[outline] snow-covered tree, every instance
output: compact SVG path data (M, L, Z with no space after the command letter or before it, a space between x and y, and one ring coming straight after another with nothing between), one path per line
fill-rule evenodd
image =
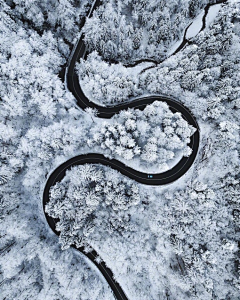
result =
M174 158L184 156L188 157L191 153L192 149L186 145L190 142L190 138L196 130L186 122L182 117L180 113L172 113L167 104L163 102L156 101L152 104L147 106L143 111L131 109L125 111L121 111L118 116L114 116L111 122L105 122L100 130L97 124L92 130L92 139L89 140L88 145L92 146L97 145L101 147L106 152L112 156L122 157L129 162L134 158L138 158L139 162L147 167L154 165L159 167L155 171L168 168L167 163L171 162Z
M61 220L56 224L56 228L60 233L60 241L64 250L71 245L83 246L88 244L97 232L98 234L107 230L116 230L120 232L129 229L129 219L131 214L132 208L138 205L140 201L140 197L138 187L124 178L122 179L116 171L109 172L104 168L97 165L88 165L76 166L69 170L61 183L58 183L50 189L50 201L46 206L46 212L52 217Z

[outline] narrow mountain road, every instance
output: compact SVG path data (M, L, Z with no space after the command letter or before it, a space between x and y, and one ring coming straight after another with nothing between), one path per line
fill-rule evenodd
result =
M68 88L76 98L78 106L82 109L90 108L97 109L99 118L108 119L122 110L130 108L137 108L142 110L148 105L157 100L166 102L169 106L172 112L180 112L187 122L192 125L198 130L191 136L189 146L192 150L192 154L188 157L184 157L172 168L165 172L157 174L151 174L151 179L148 173L139 172L127 166L115 159L108 159L101 154L91 153L74 157L59 166L49 177L44 190L43 199L43 210L45 214L47 222L55 234L61 234L55 230L55 225L58 220L52 218L45 213L45 205L49 202L50 188L63 179L67 170L74 166L81 165L88 163L93 164L99 164L108 166L120 172L124 175L142 184L155 186L169 184L175 181L184 175L192 165L196 157L199 147L200 132L199 127L195 119L189 110L180 103L174 99L164 95L154 95L147 97L143 97L132 100L131 102L109 107L104 107L91 102L85 95L79 83L79 80L75 70L76 63L80 58L84 58L86 54L86 47L84 43L84 35L82 35L72 53L66 71L65 78L65 82ZM119 284L115 280L112 271L108 268L104 262L97 262L96 258L100 258L95 250L85 253L83 248L76 248L73 244L73 247L87 256L100 271L107 281L113 292L116 299L121 300L127 300L128 298ZM93 12L102 2L97 0L92 7L88 16L90 18ZM205 11L207 12L209 8L209 4ZM178 52L184 47L180 46ZM85 23L85 19L82 23L82 27ZM205 18L204 23L205 26Z

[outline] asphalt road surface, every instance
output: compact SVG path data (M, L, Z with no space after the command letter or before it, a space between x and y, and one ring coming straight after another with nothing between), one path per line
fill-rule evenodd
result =
M157 100L166 102L169 106L172 112L180 112L187 121L197 129L195 133L191 137L189 145L192 149L192 154L188 157L183 157L174 167L167 171L159 174L151 174L140 172L127 166L115 159L108 159L101 154L91 153L74 157L62 164L52 173L48 179L44 190L43 201L43 210L45 214L47 222L55 234L59 235L55 228L55 224L58 220L49 217L45 212L45 206L49 201L49 193L51 186L63 179L67 170L74 166L88 163L108 166L120 172L124 175L142 184L154 186L168 184L174 182L186 173L192 165L196 157L198 151L199 145L200 132L199 127L195 119L188 109L173 98L162 95L155 95L134 99L131 102L110 107L106 107L100 106L90 101L84 94L79 83L78 77L75 71L76 62L85 57L87 51L84 41L84 35L82 35L70 58L68 66L66 69L66 83L68 88L76 98L78 106L82 109L91 108L97 109L99 118L109 119L115 114L125 109L132 108L137 108L143 110L147 105L152 103ZM95 264L107 281L113 292L116 299L121 300L126 300L128 299L120 285L114 280L112 271L108 268L104 262L98 263L95 259L99 256L95 250L88 253L84 253L84 248L73 247L85 255ZM93 11L100 5L101 1L97 0L91 9L88 16L91 16ZM86 22L84 18L82 25Z

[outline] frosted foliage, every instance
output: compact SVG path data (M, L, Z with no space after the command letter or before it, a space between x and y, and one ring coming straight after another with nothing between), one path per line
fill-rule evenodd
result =
M228 108L238 110L240 106L239 73L239 38L239 24L238 20L239 10L239 2L228 1L228 5L220 5L220 8L209 26L190 41L190 44L179 52L160 63L154 68L156 64L146 66L144 71L136 70L132 73L132 68L124 67L121 63L125 61L121 58L117 64L106 64L104 54L95 59L96 64L92 63L92 55L96 56L93 51L86 60L81 62L80 75L84 87L92 101L96 100L104 104L111 104L128 101L129 97L146 94L162 94L173 95L181 100L199 117L204 120L208 118L219 120ZM205 6L202 1L191 0L176 6L176 1L166 1L163 11L167 10L168 5L176 9L171 15L179 21L177 28L181 29L179 25L185 23L185 29L191 22L185 15L184 19L177 17L176 10L183 8L185 14L189 13L195 15L199 13L199 7ZM142 10L155 5L159 5L158 10L165 1L145 1L141 8ZM152 58L145 50L143 55L136 55L136 60L141 62L141 58ZM97 26L108 27L108 19L103 19L103 23L100 19ZM140 43L145 44L149 31L143 31L143 36ZM121 73L122 90L118 87L118 83L114 81ZM90 22L89 34L95 24L94 17ZM154 29L158 34L160 22L156 22ZM143 13L141 17L152 17L154 13L148 14ZM180 30L181 34L176 40L181 43L183 32ZM166 49L165 56L173 48L169 45ZM184 5L189 5L189 10L184 9ZM159 47L166 41L162 39L162 43L158 43ZM135 60L133 55L127 61ZM98 43L96 48L101 47L102 43ZM172 37L174 31L169 31ZM97 35L91 41L98 39ZM146 26L152 23L148 21ZM131 1L126 5L131 5ZM160 61L156 59L156 63Z
M60 229L62 247L67 249L72 243L88 245L84 250L96 249L100 256L97 261L104 261L131 300L239 300L240 291L239 268L240 214L239 154L240 76L240 42L239 1L231 0L219 6L211 23L178 53L162 61L181 39L185 29L204 8L208 1L191 0L177 1L173 0L140 1L106 1L86 24L84 29L89 51L86 61L81 61L77 67L81 86L91 100L106 105L114 105L140 95L157 94L172 95L192 111L200 126L200 146L194 165L182 178L170 185L159 187L147 187L133 182L107 167L95 166L80 166L68 171L66 177L51 189L51 200L47 208L52 216L60 219L56 229ZM114 297L107 283L98 271L83 255L71 248L62 252L58 238L49 227L43 214L42 193L47 179L53 170L69 158L91 151L100 152L109 157L115 156L129 165L137 158L143 165L144 173L150 166L166 160L173 161L178 151L188 157L190 150L186 145L194 130L177 114L171 114L166 106L155 103L144 111L125 111L104 123L95 110L82 111L76 105L76 101L63 83L63 72L75 43L79 37L83 18L93 1L0 0L0 211L0 300L58 300L110 300ZM134 61L151 60L131 67Z
M0 0L0 158L0 300L7 300L54 300L59 299L70 300L102 300L114 298L110 289L99 273L92 269L84 257L72 251L64 253L58 245L58 239L54 236L45 219L42 208L42 192L48 174L53 166L59 164L69 156L74 156L77 148L85 143L85 131L88 121L80 118L81 112L74 107L74 99L70 93L66 91L60 77L60 71L70 53L70 47L78 33L80 23L90 1L71 1L27 0L5 1ZM81 134L78 130L81 125Z
M139 94L138 85L138 80L134 74L134 69L129 75L129 70L121 64L111 65L103 60L95 51L88 55L88 60L81 59L79 64L76 65L76 69L79 76L80 83L83 86L84 92L90 96L95 100L100 98L104 105L108 105L112 103L121 102L125 100L129 95L136 96Z
M219 190L210 188L205 184L195 181L192 187L187 190L178 191L172 194L168 192L165 195L167 202L157 219L161 224L161 228L155 227L153 232L162 231L166 231L172 245L172 249L175 254L182 262L182 270L189 283L189 291L205 299L212 299L212 295L215 294L217 299L231 299L227 296L232 293L233 299L238 299L233 296L239 289L234 269L234 263L238 246L234 231L235 222L238 222L238 216L233 221L232 214L233 202L238 201L239 189L239 181L233 181L229 178L229 183L231 182L232 188L223 189L221 192ZM230 190L233 192L227 196L225 193ZM160 222L164 216L165 222Z
M105 1L94 13L92 18L88 19L84 27L85 36L85 40L91 51L96 50L105 59L109 61L116 61L127 62L142 58L150 58L158 61L165 57L167 49L182 36L185 28L207 2L205 1L182 0L178 2L171 0L144 1L146 0L122 1L118 0L116 1Z
M92 165L86 164L86 165L75 167L68 171L62 182L58 182L51 188L50 195L50 201L46 206L46 212L52 217L61 220L56 224L56 228L60 233L60 240L63 249L68 248L72 243L79 247L86 245L88 240L94 231L101 233L105 229L107 233L116 230L127 230L128 224L131 213L132 207L137 206L140 201L140 197L137 185L129 182L126 178L120 179L117 171L106 171L103 167L96 165Z
M100 130L96 127L93 131L93 138L88 142L92 145L98 145L103 149L107 150L111 155L123 157L126 160L130 160L133 158L138 157L142 165L150 166L155 163L160 166L168 163L175 158L178 152L182 150L183 156L187 157L192 153L192 149L187 145L190 141L190 138L194 133L196 129L185 121L180 113L172 113L166 103L158 101L156 101L152 104L147 106L143 111L131 109L119 113L119 115L114 117L111 123L105 122Z

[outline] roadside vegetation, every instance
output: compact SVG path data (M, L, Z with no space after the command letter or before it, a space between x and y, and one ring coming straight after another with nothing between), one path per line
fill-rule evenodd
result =
M65 178L51 189L51 201L47 208L49 214L60 219L59 227L63 249L72 243L86 243L98 252L131 300L147 299L186 300L239 300L240 181L239 170L239 127L240 91L239 87L240 47L239 2L231 0L221 7L212 23L177 54L161 62L183 33L187 25L195 18L209 1L179 1L120 1L106 1L87 22L84 30L89 52L87 59L80 61L77 67L80 81L90 99L106 105L129 101L130 97L151 94L171 94L192 111L200 126L201 140L198 156L192 168L178 182L162 187L146 187L136 183L109 168L98 165L70 169ZM106 124L97 119L97 112L80 110L62 82L63 68L80 33L81 20L93 1L59 0L44 1L0 0L0 71L1 77L0 96L0 287L2 299L71 300L109 300L114 298L107 284L79 253L70 248L62 251L58 238L51 231L45 219L42 206L42 193L49 174L60 164L73 156L94 151L133 160L133 154L140 156L145 168L167 162L172 152L183 150L186 156L189 150L186 144L194 130L178 115L169 113L168 108L161 104L152 104L143 112L136 110L122 112ZM144 71L132 66L140 58L152 68ZM125 137L118 146L122 129ZM113 136L119 134L119 139Z

